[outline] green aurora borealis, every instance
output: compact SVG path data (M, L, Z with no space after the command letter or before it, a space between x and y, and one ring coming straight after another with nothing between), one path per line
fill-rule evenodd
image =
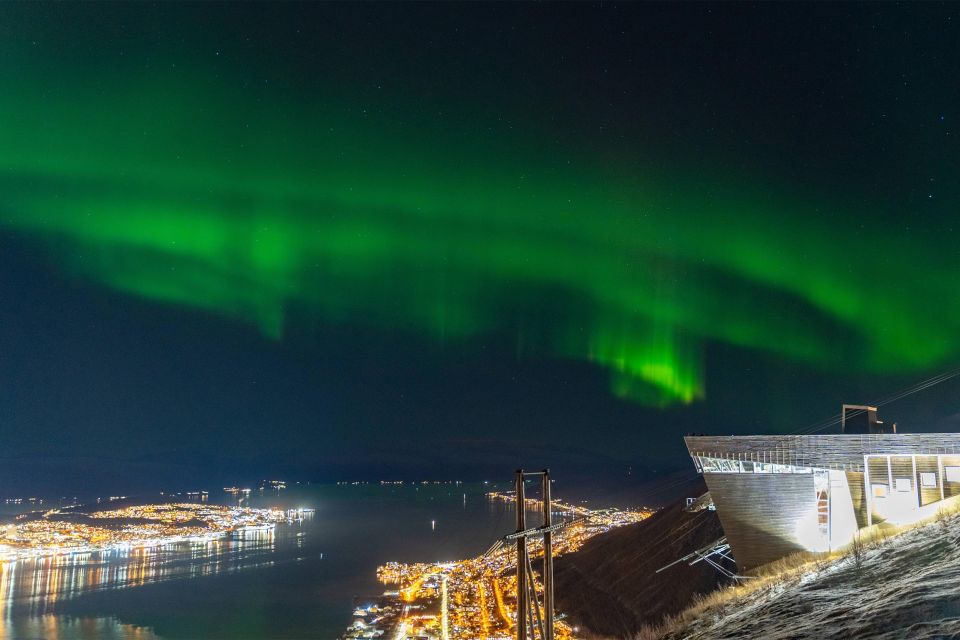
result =
M127 68L81 81L65 74L53 96L35 69L23 70L0 100L0 179L4 193L0 225L45 253L65 273L134 296L206 311L255 325L269 339L282 340L288 323L351 323L423 335L445 345L487 334L513 340L518 357L559 357L593 362L609 371L611 392L653 406L695 402L707 393L703 358L712 341L765 352L827 371L851 370L883 375L925 370L950 361L960 352L960 302L954 292L960 264L955 252L929 253L923 241L892 237L882 226L858 226L855 239L841 222L859 218L850 201L778 185L774 176L746 176L691 164L686 172L655 168L651 150L638 149L632 158L604 156L570 142L559 146L544 140L538 127L488 135L444 121L436 125L410 105L389 105L372 115L335 91L310 99L260 91L253 100L236 80L199 65L187 71L157 71L148 81ZM475 118L479 108L460 105L463 123ZM862 210L880 209L880 203L860 203Z

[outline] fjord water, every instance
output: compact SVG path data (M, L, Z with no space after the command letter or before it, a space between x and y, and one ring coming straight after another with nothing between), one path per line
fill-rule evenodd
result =
M485 498L486 491L510 489L507 485L479 484L327 485L298 487L282 492L252 493L249 507L315 508L315 513L299 522L280 525L272 532L244 532L213 543L178 543L159 548L78 555L3 564L0 586L3 602L0 630L1 638L45 638L53 640L189 638L193 640L229 638L335 639L350 622L354 596L378 595L386 588L374 576L377 565L390 560L410 562L454 560L482 553L494 540L515 527L513 505Z

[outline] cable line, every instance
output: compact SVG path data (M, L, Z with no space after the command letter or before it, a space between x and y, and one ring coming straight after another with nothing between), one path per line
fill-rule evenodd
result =
M940 374L919 382L891 395L867 405L878 408L887 405L906 397L930 388L960 375L960 367ZM805 435L822 431L841 423L844 414L840 413L823 420L814 423L800 430L791 432L791 435ZM846 413L847 419L861 414L865 411L860 409Z

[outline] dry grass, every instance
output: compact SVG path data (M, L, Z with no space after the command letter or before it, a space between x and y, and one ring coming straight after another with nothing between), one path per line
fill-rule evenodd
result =
M660 640L686 628L695 620L708 616L716 618L722 617L727 607L736 605L752 594L796 581L809 574L819 575L840 560L848 558L857 574L863 570L867 551L878 549L889 539L905 532L936 523L941 534L949 528L949 519L960 512L960 496L948 499L934 515L918 522L902 526L880 524L859 530L851 543L844 548L830 553L817 553L803 552L791 555L753 570L743 581L703 596L696 596L689 606L678 614L665 617L659 624L645 625L630 640Z
M844 554L839 553L825 554L803 552L791 555L757 569L739 583L718 590L704 596L696 596L690 606L676 615L667 616L658 624L644 626L630 640L659 640L688 626L691 622L707 615L720 618L726 608L757 592L767 590L792 581L813 571L819 574Z
M854 536L852 541L848 547L848 553L855 571L858 574L862 573L866 552L866 544L859 530Z

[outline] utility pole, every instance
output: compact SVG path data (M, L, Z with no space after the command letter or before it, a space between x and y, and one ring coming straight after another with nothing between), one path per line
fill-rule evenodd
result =
M544 469L542 479L543 525L545 530L543 540L544 553L543 564L545 635L544 640L554 640L554 596L553 573L552 534L551 490L549 469Z
M505 538L515 538L517 545L517 640L535 640L535 635L539 635L540 640L554 640L553 571L552 533L555 528L552 523L552 513L549 469L528 473L519 468L516 473L516 486L517 532ZM542 488L543 521L540 527L527 529L525 519L525 500L524 479L530 476L541 476ZM527 548L527 538L542 535L544 548L542 579L544 585L543 608L542 613L536 590L535 580Z
M527 558L526 537L521 536L517 538L517 640L527 640L527 620L528 614L526 609L527 601L527 576L526 572L527 564ZM517 533L525 531L525 498L524 483L525 475L523 469L518 469L516 473L516 490L515 488Z

